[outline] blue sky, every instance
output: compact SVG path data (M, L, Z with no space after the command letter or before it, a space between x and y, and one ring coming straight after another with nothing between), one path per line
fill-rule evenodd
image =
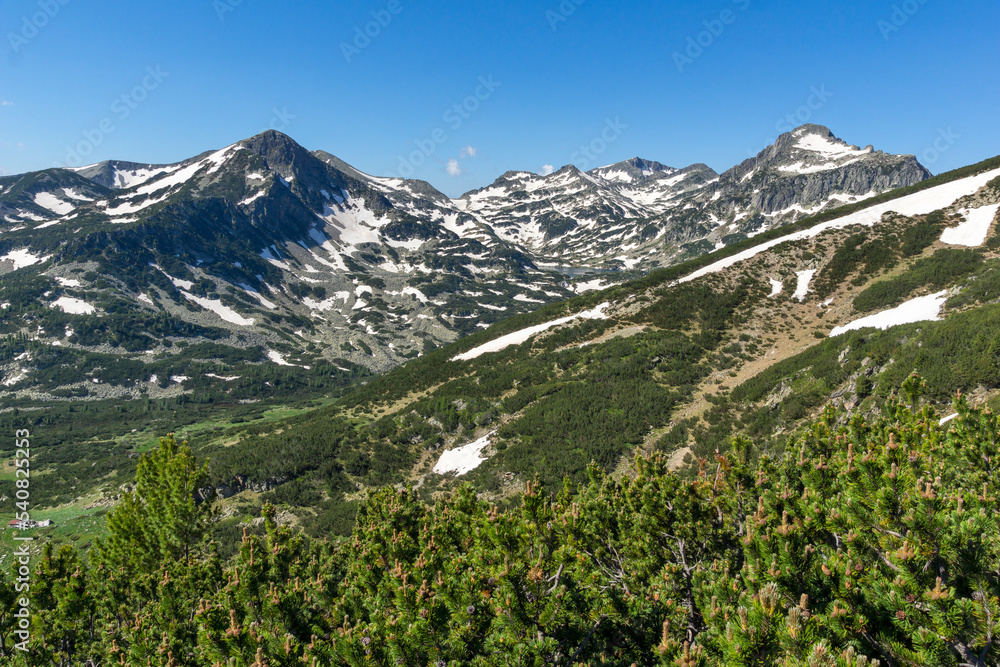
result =
M0 174L113 158L147 162L173 162L275 127L310 149L325 149L368 173L421 177L452 196L488 184L506 170L541 170L570 163L587 169L638 155L677 167L703 161L721 172L763 149L782 131L806 121L826 125L847 142L918 156L935 174L1000 154L1000 43L997 39L1000 9L995 0L867 0L863 2L748 0L670 2L586 0L496 1L343 0L338 2L237 0L150 0L126 3L104 0L0 0Z

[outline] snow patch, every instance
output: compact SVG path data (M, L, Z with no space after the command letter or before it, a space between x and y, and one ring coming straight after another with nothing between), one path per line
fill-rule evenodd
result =
M221 301L199 297L182 290L181 292L186 298L202 307L215 313L223 320L241 326L250 326L254 324L255 320L251 318L245 318L235 311L222 303Z
M809 287L812 279L816 273L815 269L801 271L796 273L797 277L797 286L795 291L792 295L792 298L800 301L804 300L809 291Z
M608 319L604 311L609 307L611 303L604 303L589 311L585 311L577 314L534 326L502 336L454 357L451 361L462 361L474 359L484 354L499 351L511 346L523 343L532 336L553 327L578 319Z
M768 297L771 298L778 296L782 292L783 288L783 282L769 277L769 281L771 286L771 291Z
M427 303L428 301L427 297L418 289L413 287L407 286L402 290L402 294L406 295L407 294L413 295L420 303Z
M924 321L940 321L939 313L947 298L947 289L935 294L919 297L908 301L895 308L883 311L854 321L846 325L834 328L830 333L831 337L853 330L857 330L868 327L880 328L884 330L894 326Z
M280 366L294 366L285 360L283 355L276 351L272 350L268 350L267 357L274 363Z
M62 286L67 287L78 288L82 286L79 280L72 279L68 279L63 277L55 277L56 282L57 282Z
M834 141L830 138L815 134L809 134L800 138L795 147L808 151L818 153L825 157L832 159L848 158L866 155L872 153L873 149L869 148L865 149L856 149L843 142Z
M63 193L69 198L74 200L81 201L89 202L94 201L93 199L80 194L75 190L71 188L63 188Z
M27 249L20 249L11 251L5 255L0 257L0 261L11 261L14 265L14 270L16 270L29 266L43 262L49 258L36 255L32 253Z
M603 279L599 278L596 278L589 281L576 283L571 287L578 295L586 292L600 290L610 285L610 283Z
M340 292L336 292L329 298L321 302L317 302L309 297L303 298L302 303L311 310L318 311L334 310L337 301L345 305L351 294L345 290Z
M169 197L168 193L159 198L154 198L129 202L129 201L124 202L113 208L108 208L103 212L112 217L125 215L143 210L164 201Z
M18 374L11 377L4 381L2 385L9 387L15 385L26 377L27 377L27 372L21 369L18 369Z
M965 222L953 228L949 228L944 230L940 239L943 244L958 245L973 247L981 246L985 241L990 228L1000 208L1000 203L975 209L963 209L958 212L966 218Z
M260 198L264 196L268 193L268 189L263 189L237 203L240 205L248 205Z
M194 282L173 277L158 265L152 262L151 265L165 275L174 285L182 290L190 290L193 286Z
M227 377L218 375L213 373L207 373L204 377L208 377L222 380L228 382L240 379L241 376L231 376Z
M490 439L495 435L495 431L471 443L443 453L434 467L433 472L439 474L454 473L458 475L463 475L475 469L488 459L481 456L481 452L490 444Z
M241 283L238 286L248 295L260 302L265 307L272 310L276 308L276 304L275 304L264 297L256 290L249 285Z
M116 169L113 181L115 187L121 189L128 189L142 184L151 179L161 175L174 172L181 168L181 165L174 165L166 167L151 169L121 170Z
M37 193L34 198L34 203L59 215L65 215L75 210L75 206L69 203L59 199L52 194L47 192Z
M402 248L411 251L415 251L422 247L426 241L416 238L406 241L397 241L387 238L383 241L388 245L394 248Z
M96 312L96 308L90 304L80 299L64 296L49 304L49 308L58 308L69 314L79 314L88 315Z

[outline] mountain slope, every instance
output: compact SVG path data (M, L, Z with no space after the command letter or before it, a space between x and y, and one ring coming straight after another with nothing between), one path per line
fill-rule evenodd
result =
M1000 280L1000 243L992 230L1000 204L1000 159L937 180L935 187L912 188L893 199L760 243L730 257L662 271L647 278L514 318L379 377L327 408L277 433L267 428L242 429L254 441L253 463L239 460L246 452L212 446L212 437L198 441L213 458L219 484L239 471L268 486L292 484L277 496L294 505L296 495L311 487L349 504L357 487L407 481L430 499L468 478L488 497L500 500L516 495L533 477L557 485L565 474L578 479L592 460L609 469L628 469L631 452L663 449L680 466L687 455L708 457L741 430L770 438L779 449L785 435L832 395L867 410L895 389L915 367L940 383L932 399L946 404L951 389L1000 390L1000 372L977 361L995 343L994 322L1000 315L993 288ZM328 441L318 429L328 429L338 424L336 467L310 462ZM979 226L984 242L971 247L944 242L969 223ZM843 330L877 312L883 325L899 325L884 332ZM296 462L279 462L271 451L288 451L289 443L311 443L296 452ZM313 523L318 529L344 510L334 501Z

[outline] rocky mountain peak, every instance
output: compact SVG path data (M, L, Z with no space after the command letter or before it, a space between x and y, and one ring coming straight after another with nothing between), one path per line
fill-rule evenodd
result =
M612 181L625 182L640 182L649 178L665 174L672 174L677 172L678 170L655 161L647 160L637 156L621 162L591 170L587 173Z
M268 130L243 141L239 144L251 152L265 159L269 168L273 169L286 178L291 175L299 168L317 162L317 158L287 135L274 130Z

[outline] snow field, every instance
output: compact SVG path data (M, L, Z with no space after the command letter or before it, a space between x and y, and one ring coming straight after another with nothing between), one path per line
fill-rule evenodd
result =
M883 311L854 321L846 325L835 327L830 334L830 338L849 331L872 327L884 330L894 326L924 321L940 321L939 313L947 298L947 289L938 293L912 299L895 308Z
M250 326L254 324L255 320L251 318L245 318L235 311L222 303L221 301L198 297L185 291L181 290L182 295L189 300L208 310L212 311L225 321L242 326Z
M609 307L611 303L604 303L592 310L583 312L546 323L526 328L522 330L505 335L470 350L451 359L453 361L464 361L474 359L484 354L499 351L511 346L523 343L536 334L556 326L567 323L579 318L584 319L608 319L604 311Z
M88 315L96 313L96 308L83 300L64 296L48 305L52 308L58 308L69 314L76 314Z
M43 262L49 258L33 254L26 248L24 249L12 250L5 255L0 257L0 261L9 261L13 263L15 270Z

